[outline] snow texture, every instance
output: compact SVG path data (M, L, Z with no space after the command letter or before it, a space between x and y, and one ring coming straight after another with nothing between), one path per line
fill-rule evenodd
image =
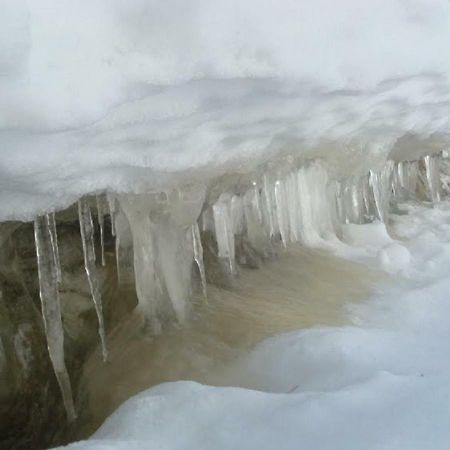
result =
M231 171L250 171L258 164L283 153L298 156L320 155L336 159L336 166L347 172L366 164L365 171L391 155L394 159L417 159L421 153L431 153L449 146L450 59L447 52L450 39L450 3L446 0L341 0L338 6L334 0L260 0L256 1L184 0L79 0L0 0L0 220L32 220L37 214L67 206L84 194L108 190L118 192L147 192L185 183L189 177L200 175L203 180Z

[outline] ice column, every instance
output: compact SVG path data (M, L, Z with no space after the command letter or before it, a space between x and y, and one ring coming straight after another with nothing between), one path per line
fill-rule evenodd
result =
M98 320L98 330L101 342L103 359L106 362L108 356L106 346L105 331L99 282L95 265L94 231L91 213L89 205L86 199L81 199L78 203L78 207L80 227L81 236L84 256L85 270L87 275L88 281Z
M392 161L388 161L382 169L378 172L370 171L369 176L369 182L372 189L378 218L386 224L389 211L389 204L391 195L392 175L394 163Z
M427 187L429 192L430 200L434 203L440 201L440 177L439 158L432 156L428 155L424 157L424 162L425 166Z
M61 312L58 285L58 276L56 248L56 230L54 226L54 217L48 214L36 218L34 224L36 249L37 253L38 270L43 319L50 359L60 388L68 420L73 422L76 418L76 415L73 402L71 386L64 359L64 334L61 316Z
M134 263L134 272L136 289L138 300L138 308L144 316L147 324L155 334L159 334L162 330L162 322L165 315L163 306L161 302L163 291L161 280L155 266L155 261L158 257L156 244L151 231L150 211L151 207L150 196L142 195L121 195L119 198L120 205L125 214L130 226L133 245ZM161 197L163 203L166 200Z

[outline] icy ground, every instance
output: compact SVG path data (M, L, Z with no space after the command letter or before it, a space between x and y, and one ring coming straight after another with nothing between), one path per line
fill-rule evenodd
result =
M445 202L432 209L426 206L403 205L401 215L392 215L391 234L397 236L396 240L389 239L381 224L349 226L345 234L351 245L340 245L335 250L341 255L380 267L395 275L387 285L379 286L378 292L366 302L347 306L350 325L341 327L318 327L276 336L261 343L247 356L230 369L238 387L212 387L184 381L160 385L141 393L124 403L88 441L72 444L69 449L157 449L161 450L188 449L286 449L381 450L448 449L450 440L450 203Z
M85 194L107 190L119 192L141 192L210 179L227 172L254 170L257 165L283 153L295 157L326 156L347 173L377 167L390 155L415 160L420 152L433 153L449 146L450 62L447 51L450 40L450 5L447 0L340 0L284 0L275 2L271 0L79 0L2 0L0 18L0 220L32 220L37 213L66 207Z

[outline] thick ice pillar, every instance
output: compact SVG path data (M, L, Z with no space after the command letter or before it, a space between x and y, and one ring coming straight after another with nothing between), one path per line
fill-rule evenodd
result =
M187 316L191 294L191 271L195 254L200 262L200 250L198 244L193 242L192 226L198 219L204 199L204 188L193 188L182 190L174 190L168 193L161 193L134 195L118 195L119 203L127 218L131 231L134 255L134 268L136 289L139 302L138 307L145 318L147 324L155 334L160 333L163 327L175 319L179 322L183 322Z
M76 415L72 395L71 385L64 358L64 334L61 315L60 301L58 287L59 283L58 278L58 264L59 258L56 251L56 231L53 215L47 215L36 217L34 224L36 250L37 254L38 270L43 320L47 340L47 344L51 362L60 388L68 420L73 422L76 418Z

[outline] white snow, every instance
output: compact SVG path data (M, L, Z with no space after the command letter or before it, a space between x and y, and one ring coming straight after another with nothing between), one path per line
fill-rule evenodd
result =
M449 145L450 61L447 50L450 39L450 6L447 0L340 0L284 0L276 2L269 0L165 0L79 0L1 0L0 15L0 220L14 219L31 220L37 213L67 206L83 194L103 191L144 192L186 182L195 176L198 181L229 171L246 171L280 153L307 156L313 154L330 155L338 160L335 165L346 171L376 165L392 151L395 156L407 152L412 160L420 153L441 150Z
M403 205L403 210L409 214L392 215L392 232L402 240L387 239L378 231L382 224L352 225L347 231L347 238L354 234L357 245L349 246L346 257L355 258L358 254L374 265L379 264L378 252L385 252L394 263L401 261L402 276L384 285L366 302L350 305L347 312L352 324L338 327L318 327L276 336L263 342L229 369L229 378L236 387L212 387L185 381L163 384L141 393L124 403L88 441L71 444L69 449L147 449L297 449L302 448L340 450L380 449L411 450L446 450L450 441L450 383L450 296L450 202L433 207ZM361 237L364 233L367 238L368 251ZM344 248L341 244L335 251L342 253Z

